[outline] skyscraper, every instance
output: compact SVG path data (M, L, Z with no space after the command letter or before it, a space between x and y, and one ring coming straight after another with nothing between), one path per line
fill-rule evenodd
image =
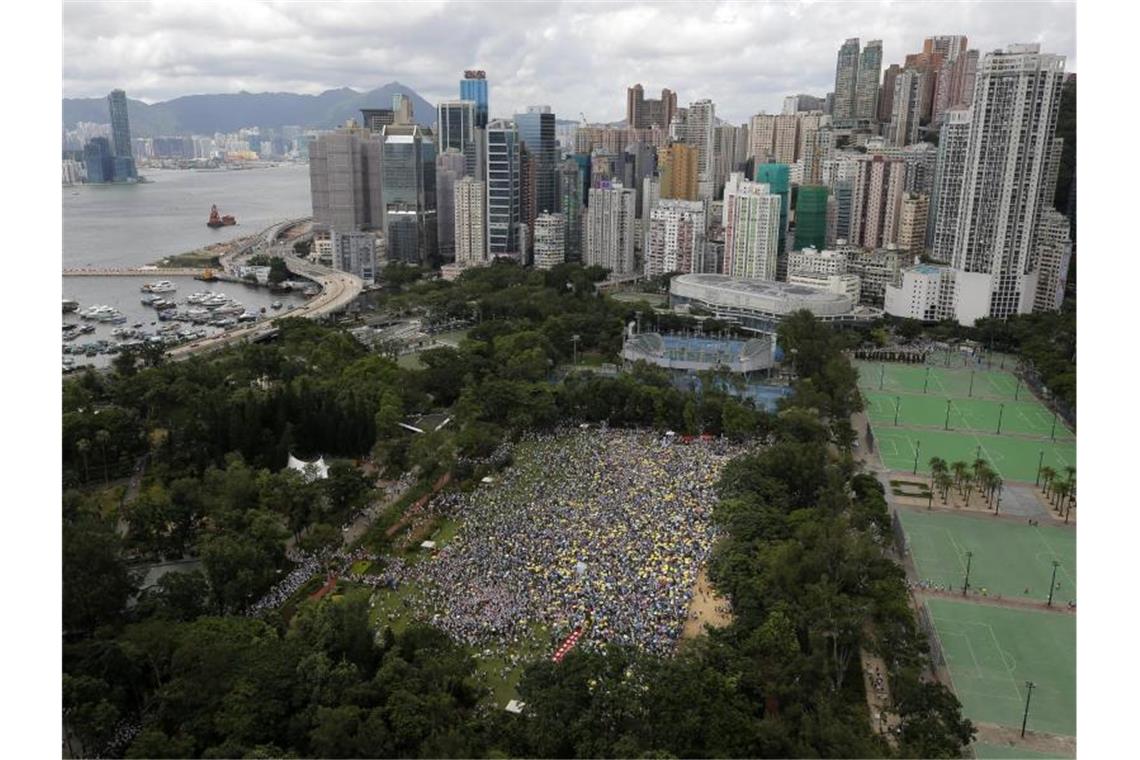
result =
M565 260L571 262L581 262L581 225L583 180L579 163L572 159L567 159L559 164L559 195L561 210L566 226L565 238L566 250Z
M958 271L956 312L959 322L971 325L980 317L1004 318L1031 310L1036 290L1034 251L1037 227L1043 211L1052 204L1043 191L1057 119L1064 76L1064 56L1040 53L1039 44L1015 45L986 55L979 68L964 173L959 218L952 265Z
M838 51L835 80L834 99L832 107L832 116L838 122L847 122L856 118L856 99L858 79L860 43L859 38L850 38L845 41Z
M1038 278L1033 307L1034 312L1056 311L1060 309L1063 301L1072 251L1072 244L1069 233L1069 220L1053 208L1048 208L1043 211L1038 227L1036 252L1037 260Z
M782 281L786 280L787 252L787 236L791 189L790 176L790 169L788 165L776 163L766 163L757 166L756 175L756 181L767 186L768 192L780 198L780 211L778 223L777 260L775 279Z
M112 141L113 155L119 157L132 157L130 131L126 96L124 90L116 89L109 94L108 99L112 132Z
M565 262L566 244L565 239L566 221L562 213L542 213L535 219L534 238L534 268L548 270Z
M735 277L768 280L776 280L777 254L779 235L781 201L779 196L771 194L766 184L749 182L741 173L733 173L726 184L724 203L725 239L723 273Z
M534 158L534 218L540 213L557 211L557 185L556 168L558 153L555 138L555 115L551 111L549 106L529 106L526 113L514 115L520 141Z
M920 119L921 98L926 74L915 69L907 69L896 76L894 82L893 104L888 135L891 144L901 147L917 142Z
M918 255L924 253L929 209L929 198L925 195L914 193L904 193L900 207L900 219L898 227L897 242L899 248L911 255Z
M929 225L932 256L936 261L948 263L952 260L957 233L963 181L972 114L969 109L946 111L944 123L940 131L933 195L931 204Z
M889 159L881 154L862 158L856 162L856 175L853 183L851 225L851 242L866 248L878 248L897 241L901 204L905 186L906 166L902 159Z
M715 121L715 106L711 100L703 99L690 104L686 112L678 113L671 126L672 138L677 141L697 148L698 198L712 200L714 183L713 171L714 167L714 148L713 144Z
M632 188L624 188L620 182L612 182L592 190L590 194L590 205L586 214L586 236L584 262L585 266L600 266L610 270L611 275L633 274L635 268L634 247L636 228L636 194Z
M103 183L112 182L114 178L114 156L109 140L104 137L94 137L84 145L84 164L88 183Z
M335 230L344 232L384 228L384 208L382 203L381 154L381 139L367 131L356 128L346 128L319 137L309 145L309 159L312 207L315 225L325 231Z
M374 282L378 271L378 264L376 254L376 239L374 233L368 232L348 231L344 232L333 230L331 234L331 245L334 267L342 271L349 272L369 282Z
M465 176L454 185L455 264L463 266L477 266L488 262L485 206L486 198L486 182Z
M882 64L882 40L871 40L864 47L860 55L857 76L855 112L854 118L858 120L875 121L877 117L877 104Z
M476 105L472 100L442 101L437 107L436 136L440 155L450 149L456 149L465 159L465 175L479 178L481 175L479 161L481 152L477 147Z
M517 256L522 249L519 234L519 227L521 220L521 188L519 138L515 124L508 120L495 120L487 124L487 221L488 241L487 250L489 256Z
M660 198L665 199L696 200L698 196L698 150L692 146L680 143L675 143L662 150L659 156L659 171L661 179Z
M655 205L650 214L644 249L644 272L647 277L673 272L690 273L704 272L706 216L706 204L700 201L662 200Z
M879 101L877 119L880 123L887 123L891 121L893 111L894 93L896 78L902 71L902 67L897 64L892 64L884 71Z
M434 265L438 259L435 157L435 141L431 131L416 124L395 124L384 126L381 169L385 215L385 228L389 261L426 266Z
M645 99L642 84L636 84L627 89L627 110L626 120L628 127L638 129L647 129L654 126L664 129L668 128L677 110L677 98L675 93L668 89L663 89L659 100Z
M482 129L487 127L489 119L489 94L485 71L479 70L467 70L464 75L464 79L460 81L460 99L475 102L475 126Z
M818 185L805 185L798 188L795 216L795 234L793 250L798 251L806 247L822 250L827 246L826 232L827 222L827 212L829 193L826 187Z
M465 176L466 163L463 155L453 148L449 148L438 155L436 159L436 189L437 211L436 216L438 227L437 240L440 258L444 261L453 261L455 257L455 184Z

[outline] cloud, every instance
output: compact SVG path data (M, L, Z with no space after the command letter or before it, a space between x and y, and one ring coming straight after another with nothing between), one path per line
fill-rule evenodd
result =
M925 36L964 33L982 54L1012 42L1040 42L1044 51L1066 55L1068 71L1076 70L1076 10L1073 2L690 3L520 2L309 3L232 0L228 2L64 3L64 96L98 97L119 86L132 97L154 102L184 95L245 90L315 93L345 86L364 91L396 79L432 101L457 97L462 70L475 67L487 70L493 116L507 116L532 104L548 104L562 117L607 121L624 118L626 87L640 81L649 94L668 86L684 104L707 96L715 102L718 116L739 123L760 110L779 111L783 96L803 92L822 95L833 87L836 50L847 37L883 40L884 67L919 49Z

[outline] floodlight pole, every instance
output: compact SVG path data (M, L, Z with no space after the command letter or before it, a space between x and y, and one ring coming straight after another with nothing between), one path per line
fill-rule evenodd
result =
M1055 441L1055 435L1057 420L1057 413L1058 412L1054 411L1052 428L1051 435L1051 440Z
M974 380L975 371L971 369L970 382L968 397L972 397L972 391Z
M1056 560L1052 560L1053 567L1049 597L1047 602L1047 606L1051 607L1054 594L1057 569L1060 563Z
M1000 436L1002 418L1004 410L1004 403L999 405L999 418L997 424L997 429L996 434Z
M899 413L901 402L901 397L896 396L896 412L894 420L894 425L897 426L898 422Z
M1019 375L1017 379L1017 385L1015 389L1015 393L1014 400L1018 400L1018 396L1020 387L1022 381Z
M576 350L580 337L578 334L574 334L571 336L571 340L573 347L573 366L577 364L576 354Z
M919 456L921 441L916 441L915 446L915 452L914 465L913 469L912 474L917 474L917 467Z
M948 398L947 403L946 414L944 426L944 429L948 431L949 429L949 419L951 408L952 400Z
M1038 486L1040 481L1040 475L1043 463L1043 457L1045 451L1041 450L1039 456L1039 464L1036 477L1035 478L1035 486Z
M884 378L885 372L885 364L881 364L879 391L883 389Z
M1026 729L1029 708L1032 691L1035 687L1035 684L1031 681L1026 681L1026 685L1028 690L1027 695L1025 709L1021 731L1021 738L1024 738Z
M926 369L926 373L924 381L924 386L923 393L926 394L927 390L931 367L930 369L929 365Z
M967 562L967 566L962 591L963 596L967 596L967 591L969 584L969 577L972 560L972 551L966 551Z

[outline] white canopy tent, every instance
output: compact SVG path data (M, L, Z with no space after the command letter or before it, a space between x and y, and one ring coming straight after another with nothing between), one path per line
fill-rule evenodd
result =
M306 462L295 457L290 453L288 461L288 468L300 472L305 479L310 482L314 480L328 478L328 467L323 458L323 456L311 462Z

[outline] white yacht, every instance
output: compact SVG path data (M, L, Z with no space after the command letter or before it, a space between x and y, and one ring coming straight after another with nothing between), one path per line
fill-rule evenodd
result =
M170 281L159 281L152 283L148 283L141 287L141 291L147 293L163 293L176 291L176 286Z

